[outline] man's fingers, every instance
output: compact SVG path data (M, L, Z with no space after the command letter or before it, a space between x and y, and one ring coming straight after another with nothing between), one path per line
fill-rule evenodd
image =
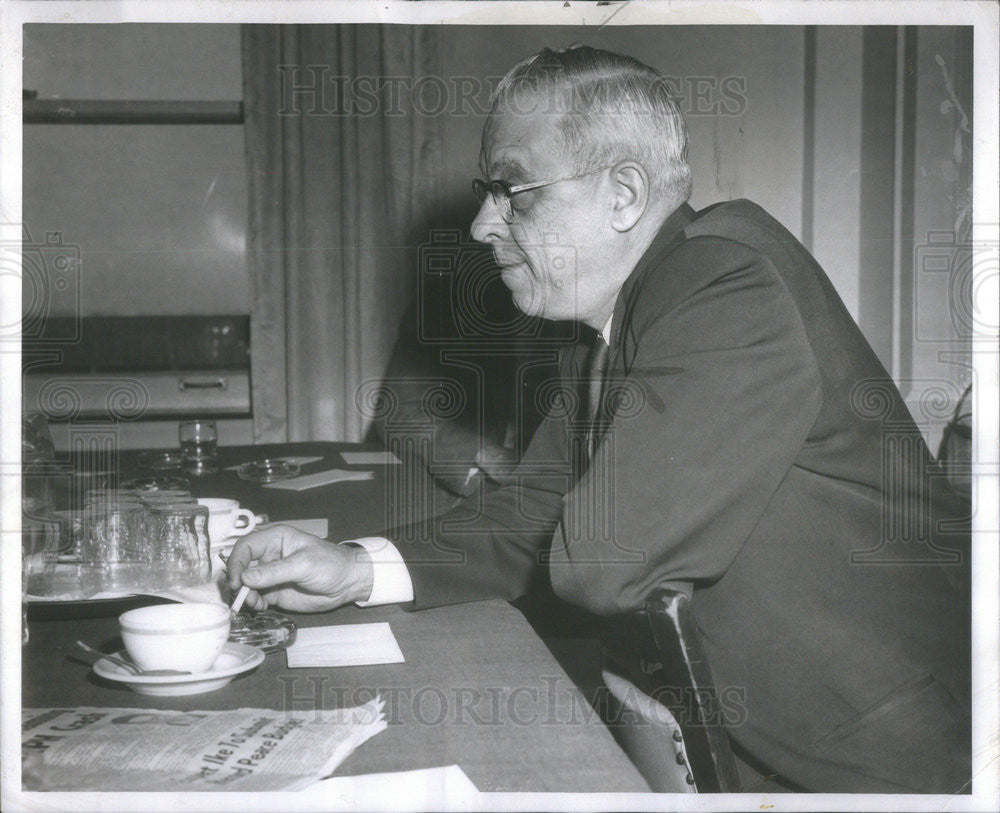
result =
M280 557L286 532L290 529L285 526L278 526L271 528L253 532L241 538L236 544L227 562L227 571L229 588L237 591L243 584L241 576L253 561Z
M259 591L271 587L287 583L300 583L310 575L312 569L307 557L298 554L294 554L288 557L269 562L261 562L254 566L242 571L242 583L247 585Z
M247 595L244 604L254 611L262 611L267 609L269 605L265 599L254 591L251 590Z
M342 602L343 580L350 568L343 551L337 546L286 526L248 534L236 543L227 564L228 585L234 592L244 585L250 589L246 602L248 607L259 610L271 605L282 606L288 609L331 609Z

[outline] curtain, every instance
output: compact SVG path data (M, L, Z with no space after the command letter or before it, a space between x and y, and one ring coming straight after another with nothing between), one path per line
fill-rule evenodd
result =
M438 34L433 27L376 25L262 26L243 26L242 43L246 150L249 198L248 259L251 284L251 369L255 443L312 440L359 441L367 429L367 420L354 401L362 383L381 378L395 343L399 323L418 282L416 218L436 204L442 172L442 117L416 114L405 93L415 77L440 75Z

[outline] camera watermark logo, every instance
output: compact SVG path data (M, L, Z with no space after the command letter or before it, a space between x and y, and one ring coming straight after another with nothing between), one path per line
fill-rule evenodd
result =
M366 380L355 391L355 405L361 415L376 426L387 449L400 463L388 467L383 507L383 527L404 528L407 541L435 544L434 537L420 537L424 529L419 521L434 514L438 490L435 484L435 477L464 477L468 474L469 463L450 463L441 457L437 441L441 427L461 415L469 406L469 394L457 381L443 377L412 375Z
M66 348L80 344L83 338L82 292L82 247L64 240L61 231L33 232L21 224L20 239L0 240L0 274L16 277L21 287L21 318L14 324L0 325L0 340L19 341L22 352L23 439L21 468L23 513L29 520L35 510L45 515L54 505L79 510L89 488L116 487L119 477L119 451L122 445L122 422L139 420L149 411L150 393L145 384L131 376L76 375L59 369ZM42 422L42 429L34 430L32 422Z
M878 422L880 461L880 484L881 535L869 549L851 551L851 562L857 564L957 564L963 561L962 549L967 548L967 534L953 516L937 516L937 510L948 505L950 501L941 499L950 488L946 473L935 464L892 379L871 378L859 381L850 393L850 409L864 421ZM943 418L948 394L930 386L926 390L924 407ZM948 547L948 541L953 541L958 547Z
M546 335L542 319L525 313L514 305L489 247L481 243L467 241L460 230L441 229L432 231L427 242L418 248L418 294L420 303L419 342L437 345L459 344L464 348L478 347L484 350L495 350L526 339L544 343ZM574 247L560 245L556 238L548 237L542 245L529 249L533 260L546 270L550 265L552 273L564 278L575 265L576 257Z
M0 240L0 276L12 276L20 281L22 296L21 318L15 323L0 325L0 341L22 341L33 347L77 343L81 337L81 276L82 260L80 246L65 242L59 232L47 232L42 240L33 240L27 227L22 227L21 241ZM55 314L68 315L54 320Z
M972 340L995 342L1000 325L996 323L996 303L1000 298L1000 265L998 261L998 240L991 240L974 242L960 237L954 230L928 231L925 242L914 248L915 275L913 308L914 336L916 343L934 343L946 345ZM946 323L939 318L942 302L947 302L950 320ZM996 226L983 227L984 232L996 234Z

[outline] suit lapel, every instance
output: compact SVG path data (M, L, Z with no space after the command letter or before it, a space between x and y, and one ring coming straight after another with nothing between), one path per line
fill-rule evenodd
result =
M669 216L621 289L615 304L609 358L604 388L606 394L609 389L609 382L627 375L635 356L636 342L632 324L632 313L642 281L651 270L659 267L661 257L685 240L684 229L696 219L697 213L685 202ZM560 359L560 372L564 385L586 380L587 360L596 334L588 327L578 323L581 333L576 342L562 349ZM577 411L576 421L579 426L585 407L584 393L578 385L574 391L580 407ZM602 430L613 417L613 404L608 411L602 397ZM579 472L582 466L577 465L573 468Z
M633 310L638 299L636 295L641 287L641 283L649 273L660 265L659 259L686 239L684 229L694 221L699 215L685 202L669 216L623 286L616 301L612 323L611 350L608 369L608 377L627 375L635 356L637 342L632 323Z

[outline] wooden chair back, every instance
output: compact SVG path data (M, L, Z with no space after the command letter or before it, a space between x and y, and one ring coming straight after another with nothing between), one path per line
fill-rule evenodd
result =
M602 670L608 691L602 711L608 724L655 792L737 792L739 785L736 766L722 710L690 606L690 585L678 585L658 589L646 602L644 610L631 616L609 620L602 635Z

